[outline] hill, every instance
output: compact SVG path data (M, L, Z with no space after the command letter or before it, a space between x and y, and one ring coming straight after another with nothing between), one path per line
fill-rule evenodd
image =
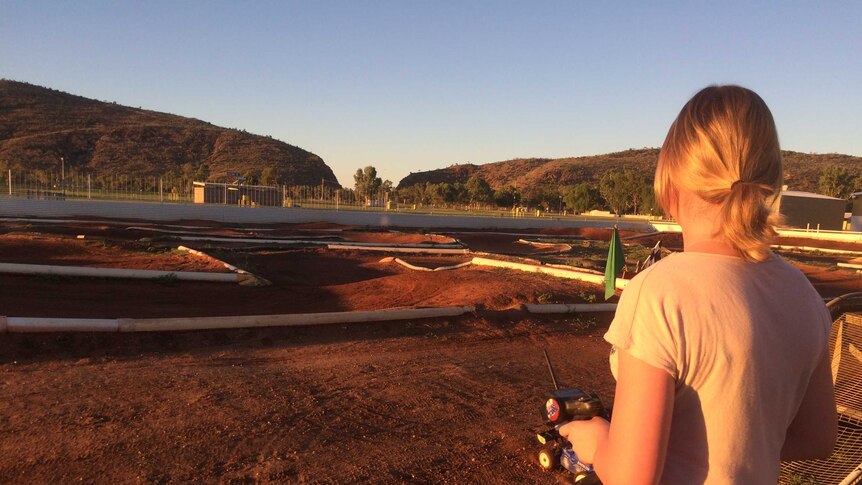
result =
M336 180L332 170L315 154L272 138L250 134L244 131L219 127L200 120L99 101L21 82L2 80L0 84L0 166L24 171L41 170L58 172L61 156L67 169L96 173L110 173L136 177L170 174L207 174L210 181L229 181L237 173L259 179L264 175L268 182L295 185L320 185L321 179Z
M593 156L554 159L538 158L508 160L480 165L468 164L457 164L446 168L410 174L399 182L398 189L417 184L432 183L464 183L475 174L479 174L495 189L509 185L519 188L546 185L562 186L596 181L609 169L616 168L636 171L651 180L657 163L659 150L655 148L643 148ZM818 192L818 180L824 168L833 164L842 166L855 176L862 174L862 157L837 154L808 154L783 150L785 183L793 190Z

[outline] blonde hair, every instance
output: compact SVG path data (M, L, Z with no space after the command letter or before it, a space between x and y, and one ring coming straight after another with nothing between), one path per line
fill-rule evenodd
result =
M705 201L721 206L720 235L723 241L735 249L747 261L761 261L769 257L769 245L776 234L773 226L778 223L778 215L772 213L771 206L780 191L782 180L782 161L776 128L771 112L761 97L749 89L731 86L710 86L697 93L683 108L671 126L660 152L654 185L657 199L667 214L678 188L682 188L695 194Z

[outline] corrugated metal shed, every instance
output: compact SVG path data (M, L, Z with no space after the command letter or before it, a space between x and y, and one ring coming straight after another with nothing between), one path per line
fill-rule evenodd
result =
M797 191L782 191L778 203L778 212L784 216L785 226L790 227L805 228L825 230L843 230L846 200L814 193Z

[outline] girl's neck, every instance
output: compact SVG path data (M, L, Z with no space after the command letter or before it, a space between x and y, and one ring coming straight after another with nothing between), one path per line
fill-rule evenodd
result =
M700 240L689 242L684 236L684 252L692 252L724 255L731 256L739 256L739 253L733 247L722 241L717 239L698 239Z
M677 200L674 206L674 215L682 230L684 246L684 251L725 255L732 256L739 256L737 250L725 242L721 234L722 209L719 205L707 202L689 190L677 189Z

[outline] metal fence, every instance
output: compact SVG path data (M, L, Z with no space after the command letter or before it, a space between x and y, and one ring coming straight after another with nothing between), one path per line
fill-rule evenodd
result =
M8 170L0 173L0 196L21 198L62 200L69 199L138 200L158 202L201 203L228 205L378 210L398 208L389 191L382 190L370 195L357 195L354 191L325 183L315 186L287 185L254 185L239 183L204 183L181 177L132 177L125 175L111 174L82 173L69 170L63 173L47 171L18 171Z

